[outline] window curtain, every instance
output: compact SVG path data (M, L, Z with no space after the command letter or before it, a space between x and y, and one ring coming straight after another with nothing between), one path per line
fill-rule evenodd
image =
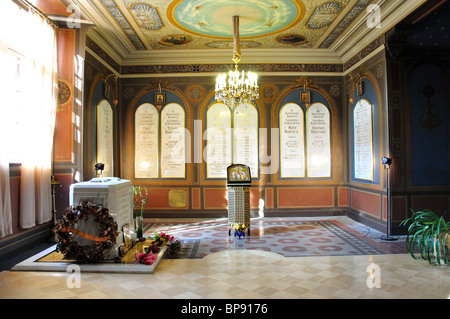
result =
M12 35L6 31L8 29L6 16L11 13L5 6L5 2L0 9L0 70L3 70L3 74L0 73L0 238L4 237L13 233L12 222L10 185L9 162L10 156L9 152L12 140L11 135L13 131L14 118L11 109L11 102L14 96L15 89L14 84L5 74L11 74L4 70L11 70L11 65L8 56L8 44Z
M0 103L0 238L12 234L12 221L11 206L10 185L9 162L9 155L7 151L10 147L11 136L10 136L12 120L10 112L8 110L8 103L4 103L9 100L8 95L11 95L12 89L11 81L7 81L6 77L0 75L0 96L4 97ZM0 37L0 70L5 70L7 67L8 57L7 59L8 51L7 39L3 37Z
M29 228L50 221L52 217L51 177L52 173L52 153L57 91L56 80L57 74L56 55L56 34L52 26L48 24L47 20L36 14L31 14L30 19L30 27L27 31L27 57L24 69L24 77L26 89L24 96L23 106L27 116L21 123L22 139L23 144L21 157L22 161L21 171L20 208L20 228Z
M11 84L0 74L2 90L0 97L0 124L6 122L6 126L1 128L0 144L1 174L2 188L4 179L9 182L9 176L5 172L3 168L8 160L8 151L12 143L19 146L20 153L14 155L21 163L20 207L19 226L25 229L50 221L52 217L51 178L52 172L52 151L57 89L56 82L56 35L52 26L48 24L46 19L35 13L20 10L9 1L1 1L0 8L0 13L1 63L9 62L3 56L11 47L22 56L20 64L20 86L22 93L19 103L20 111L18 124L10 115L18 97L14 95L17 85ZM11 211L9 207L9 211L2 209L0 216L1 229L9 227ZM9 198L8 189L2 189L2 195ZM9 95L13 94L13 100L4 99ZM13 90L12 94L3 91ZM11 131L11 125L16 126ZM11 136L15 129L16 134Z

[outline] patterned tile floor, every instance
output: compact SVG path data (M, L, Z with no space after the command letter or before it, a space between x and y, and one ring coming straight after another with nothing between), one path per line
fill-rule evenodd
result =
M257 250L226 249L206 256L200 259L163 259L154 274L128 274L82 273L77 276L71 272L40 272L6 271L0 272L0 299L26 299L30 298L47 299L184 299L169 310L172 315L180 314L188 299L214 299L218 302L223 299L246 299L261 300L289 299L448 299L450 294L450 267L431 265L422 260L414 260L410 255L402 253L370 255L334 256L286 257L273 252ZM347 225L355 230L361 225ZM378 236L371 229L369 235ZM374 279L370 276L373 270Z
M380 240L382 234L371 229L369 233L362 228L358 230L356 226L361 227L360 223L353 223L346 217L340 217L314 219L296 218L254 218L251 222L250 237L246 231L245 236L238 238L228 235L227 219L222 219L198 221L172 222L165 220L155 220L147 222L144 226L145 235L150 236L155 232L163 232L174 236L182 242L182 251L179 258L202 258L212 253L230 249L236 249L247 250L252 249L275 252L286 257L317 256L323 255L328 256L338 256L395 253L406 253L404 240L387 243Z

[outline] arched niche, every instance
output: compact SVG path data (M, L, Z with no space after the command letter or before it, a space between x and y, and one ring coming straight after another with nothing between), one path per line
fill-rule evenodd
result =
M282 106L279 111L278 122L280 142L280 178L305 178L305 143L304 120L304 111L299 104L290 102Z
M266 150L260 141L260 129L264 124L263 115L263 111L259 105L254 101L239 106L233 111L221 102L216 101L213 95L210 95L200 109L199 115L202 120L202 152L201 181L211 184L222 184L226 179L226 167L233 163L245 164L251 168L252 180L256 183L260 183L262 177L260 173L261 167L260 154Z
M205 111L205 116L206 128L204 132L204 139L206 143L203 155L203 160L206 165L206 179L226 179L226 168L232 163L232 134L231 130L232 126L232 114L230 109L223 103L214 103Z
M449 148L448 140L449 134L448 89L448 80L443 70L439 66L432 64L423 64L416 67L412 72L409 81L410 119L410 132L411 140L409 154L410 161L408 164L411 169L411 185L421 187L433 186L437 187L450 185Z
M351 177L352 181L368 184L380 185L380 164L381 160L380 147L381 143L380 120L380 107L379 96L375 85L371 78L367 77L362 77L355 85L352 95L352 102L350 108L350 124L351 172Z
M306 115L306 128L307 150L307 178L331 178L332 166L331 130L331 120L329 108L319 101L318 103L313 103L308 109Z
M117 176L120 169L120 161L118 158L119 147L119 142L117 124L117 105L115 105L112 96L107 97L105 93L105 85L103 75L98 75L93 81L91 88L88 93L86 108L83 112L83 147L83 180L89 180L96 176L95 164L101 162L105 163L105 169L102 173L102 176ZM107 124L107 132L102 130ZM100 115L99 111L103 112Z
M128 178L143 185L164 184L189 184L191 180L191 161L190 157L191 151L190 118L188 103L178 93L170 90L151 89L140 92L131 102L128 112L128 147L129 153Z
M102 176L107 177L114 177L114 118L113 109L110 103L107 99L102 99L97 105L97 135L97 163L101 163L105 164L104 169L102 172Z
M134 116L134 178L152 179L159 178L159 113L157 108L151 103L142 103L136 110Z
M328 96L318 89L308 88L308 94L305 98L305 88L296 88L288 90L281 95L273 109L273 127L278 128L279 132L278 150L279 154L279 169L274 172L275 183L294 184L311 181L324 182L335 179L334 175L336 151L334 133L334 120L331 101Z

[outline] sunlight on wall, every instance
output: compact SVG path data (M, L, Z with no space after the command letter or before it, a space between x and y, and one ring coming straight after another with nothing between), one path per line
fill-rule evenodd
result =
M264 199L260 198L259 201L259 209L258 211L259 217L262 217L260 218L264 217L264 206L265 202Z

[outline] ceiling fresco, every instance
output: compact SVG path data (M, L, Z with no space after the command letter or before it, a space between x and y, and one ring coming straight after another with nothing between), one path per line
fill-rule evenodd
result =
M72 16L71 10L88 29L87 34L89 47L96 52L107 52L111 59L122 66L133 65L168 65L227 64L231 62L231 55L230 51L233 47L233 29L232 16L239 16L240 47L245 51L241 63L278 64L339 64L349 60L376 41L403 19L428 1L424 0L269 0L28 0L59 23L69 22ZM381 28L368 27L368 21L371 17L373 7L380 8ZM68 8L64 13L63 7Z
M360 0L356 1L346 0L335 1L299 0L178 0L173 1L155 0L95 0L100 2L102 6L114 20L117 26L134 46L136 50L149 50L183 47L187 49L224 48L232 47L232 16L240 15L240 23L239 32L243 48L279 48L295 46L309 48L328 48L333 42L367 7L371 0Z

